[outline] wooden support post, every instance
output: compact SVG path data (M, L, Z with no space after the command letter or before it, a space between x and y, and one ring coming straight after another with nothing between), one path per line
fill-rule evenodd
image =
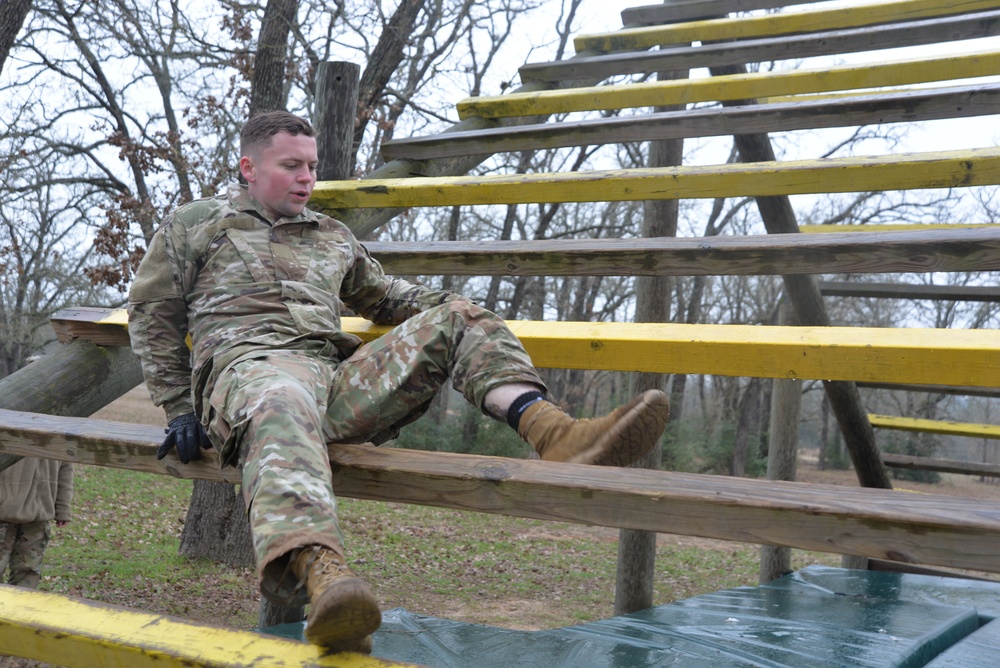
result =
M353 167L356 149L353 144L353 136L357 112L360 66L349 62L323 62L318 65L316 81L316 126L320 131L317 139L319 160L317 179L321 181L350 179Z
M830 403L842 431L861 486L891 489L892 485L876 445L874 431L862 406L856 384L848 381L823 381ZM830 326L830 320L815 277L802 275L784 275L783 279L786 291L802 324L808 326ZM768 196L755 198L768 234L775 234L799 232L795 213L787 196ZM744 162L760 162L776 160L768 135L764 133L734 135L734 141ZM745 73L745 66L726 66L710 68L713 77ZM724 101L724 105L746 104L754 101Z
M795 481L796 472L802 381L798 379L775 379L771 400L767 474L768 480ZM780 577L791 569L791 548L764 545L761 550L759 581L764 584ZM798 323L790 303L786 300L780 305L779 324L794 326Z
M620 615L650 608L653 604L656 549L657 536L653 532L623 529L619 535L614 614ZM670 277L662 276L655 277L641 276L636 278L636 322L670 322L671 287ZM644 202L643 238L676 237L679 207L679 200L651 200ZM681 165L683 157L683 138L649 142L649 167L664 167ZM666 377L661 374L637 373L632 375L630 386L632 397L651 389L663 389ZM633 466L659 470L662 463L662 448L658 443L651 453ZM667 72L659 74L658 79L684 78L687 72ZM657 111L667 111L671 109L663 108Z
M69 417L88 417L143 382L141 368L130 348L121 346L104 347L78 339L0 380L0 409L24 411ZM0 454L0 471L21 460L20 456Z

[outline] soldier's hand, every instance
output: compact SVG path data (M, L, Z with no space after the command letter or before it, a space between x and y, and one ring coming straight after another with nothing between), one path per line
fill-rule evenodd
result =
M158 460L163 459L170 451L176 447L179 459L185 464L201 458L200 450L212 447L211 441L194 413L189 413L177 417L170 421L165 431L167 435L157 451L156 456Z

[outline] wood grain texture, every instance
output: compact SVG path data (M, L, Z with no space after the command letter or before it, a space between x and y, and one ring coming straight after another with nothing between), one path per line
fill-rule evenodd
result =
M350 497L410 503L490 513L702 537L890 559L897 561L1000 573L1000 503L946 496L657 471L549 463L540 461L379 448L362 445L330 445L334 492ZM74 461L96 460L93 450L131 452L134 461L117 460L127 468L151 470L141 459L153 461L160 434L135 432L118 423L0 411L0 451ZM218 469L209 465L181 465L173 455L162 461L181 477L203 477Z
M385 179L361 181L330 181L317 183L310 203L320 208L357 208L412 207L560 202L624 201L732 197L762 197L780 195L887 190L964 187L1000 184L1000 148L986 148L955 151L812 160L759 162L716 165L487 176Z
M467 98L456 104L460 118L480 117L493 118L621 109L703 102L743 100L767 97L875 88L988 76L1000 73L1000 54L994 50L971 54L911 59L838 67L809 68L715 76L709 78L611 85Z

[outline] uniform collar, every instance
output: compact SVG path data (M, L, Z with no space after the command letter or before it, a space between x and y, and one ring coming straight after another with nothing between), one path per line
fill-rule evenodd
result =
M231 184L227 191L227 196L231 204L237 211L254 213L272 226L282 225L292 223L314 222L318 221L318 215L306 207L299 215L292 217L275 217L264 209L257 201L250 196L246 184Z

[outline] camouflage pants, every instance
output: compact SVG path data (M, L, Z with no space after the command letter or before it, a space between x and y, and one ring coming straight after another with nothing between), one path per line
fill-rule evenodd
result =
M209 396L209 433L223 451L238 444L244 494L249 514L262 593L279 604L305 603L305 594L288 570L290 551L313 543L343 552L326 442L381 443L398 434L398 429L423 414L432 398L447 380L473 404L481 407L487 391L501 384L524 382L544 387L520 343L498 316L467 301L451 301L416 315L372 343L361 346L351 357L339 363L292 351L274 351L232 364L221 374Z
M8 584L37 589L40 581L40 571L44 553L51 535L50 523L46 520L20 524L10 523L0 523L0 578L9 566L10 572Z

